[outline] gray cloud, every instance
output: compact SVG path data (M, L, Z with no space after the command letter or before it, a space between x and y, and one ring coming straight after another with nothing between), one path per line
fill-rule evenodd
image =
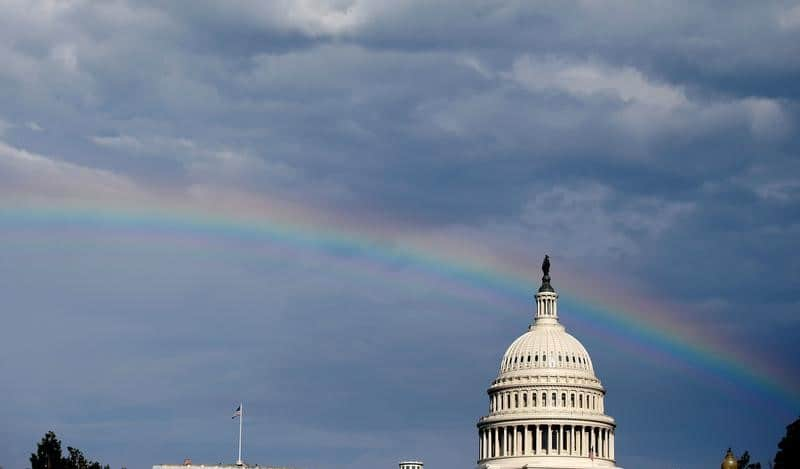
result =
M0 189L6 201L30 198L114 200L156 208L164 195L201 205L233 200L286 202L338 217L372 221L377 226L402 226L409 237L451 238L499 255L543 250L587 271L604 272L611 266L659 299L681 305L681 319L718 327L748 355L765 356L788 374L797 374L791 338L797 336L798 232L800 209L797 127L800 114L800 10L792 2L640 2L326 1L259 2L5 2L0 20ZM0 422L24 420L19 409L38 409L21 431L0 424L0 465L21 466L35 439L52 423L71 437L69 443L133 468L182 457L167 440L212 461L228 453L208 449L231 435L209 423L213 409L230 405L230 392L210 391L251 376L246 391L275 424L253 422L269 444L254 443L253 453L314 467L377 467L416 449L432 468L471 464L474 451L472 424L483 409L482 394L505 344L526 325L528 311L498 312L491 306L444 295L423 282L407 289L389 284L396 272L382 271L373 279L343 258L324 260L274 247L249 261L234 243L223 243L203 254L170 243L162 252L90 233L73 255L53 253L58 234L38 245L14 231L0 253L0 281L15 333L1 335L0 357L23 352L25 359L0 361L3 385L12 405L0 405ZM656 442L670 441L686 458L681 467L705 467L720 459L679 431L682 420L706 411L699 430L712 436L714 422L728 422L732 396L707 403L708 385L635 359L626 373L613 346L600 341L591 329L581 329L609 387L610 406L620 419L620 456L627 467L652 458ZM776 409L768 419L743 410L730 437L765 463L790 415ZM321 442L310 449L282 433L279 428L305 428ZM634 401L642 385L633 374L663 385L645 404ZM637 432L654 411L664 421L663 433ZM72 379L75 363L96 381L93 386ZM199 390L189 384L199 377L210 386ZM672 415L676 399L689 410ZM191 437L179 428L197 425ZM60 398L41 391L54 386ZM243 330L245 342L230 339ZM311 401L308 413L294 411Z

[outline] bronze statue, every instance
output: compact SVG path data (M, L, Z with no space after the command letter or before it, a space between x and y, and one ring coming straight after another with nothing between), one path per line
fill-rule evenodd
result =
M550 272L550 264L549 255L545 255L544 260L542 264L543 277L542 278L542 283L538 291L541 292L555 292L552 286L550 283L551 279L549 274Z

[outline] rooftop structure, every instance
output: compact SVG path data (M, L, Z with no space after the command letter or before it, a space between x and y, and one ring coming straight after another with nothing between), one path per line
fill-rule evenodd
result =
M399 469L423 469L424 464L420 461L401 461L399 464Z

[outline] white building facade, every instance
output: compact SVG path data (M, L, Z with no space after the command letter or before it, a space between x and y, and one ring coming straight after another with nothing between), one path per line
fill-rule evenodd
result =
M509 346L502 359L498 376L491 384L487 391L489 398L489 413L478 421L479 448L478 455L478 469L554 469L615 468L615 420L605 414L604 403L605 390L595 374L590 356L582 344L565 330L558 320L558 295L550 284L549 259L546 255L543 267L544 275L541 286L536 294L536 311L533 324Z

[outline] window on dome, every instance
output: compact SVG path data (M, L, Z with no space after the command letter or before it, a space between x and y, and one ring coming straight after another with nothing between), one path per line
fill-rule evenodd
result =
M560 354L558 357L558 361L560 362L562 361L562 357Z
M571 394L571 407L574 408L576 403L575 400L575 393Z
M539 357L537 353L534 358L534 361L538 363L539 359Z
M514 394L515 408L519 408L519 397L518 393L516 393Z
M543 353L542 360L544 362L548 361L547 360L546 354L545 356Z
M552 406L555 407L557 406L557 394L554 392L551 397L552 397Z
M535 391L532 395L532 405L533 407L537 407L537 394Z
M523 394L523 407L528 407L528 396L527 392Z
M564 393L562 393L561 400L561 405L562 407L566 407L566 394Z
M583 394L579 395L579 408L583 408Z
M543 407L547 407L546 393L543 392L541 398Z
M527 355L527 362L530 363L531 361L531 355L529 355L531 354Z
M507 395L507 404L506 406L509 410L511 407L511 396L509 392Z

